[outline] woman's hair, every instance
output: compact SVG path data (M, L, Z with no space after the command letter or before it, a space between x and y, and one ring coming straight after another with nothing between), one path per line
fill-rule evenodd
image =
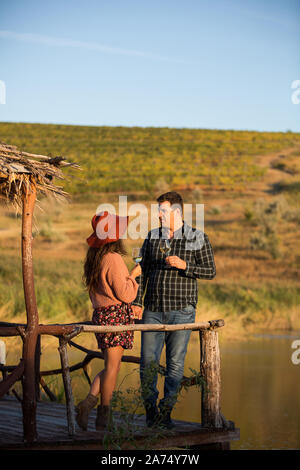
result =
M107 243L102 246L98 248L89 247L87 251L86 258L84 264L84 273L82 277L83 282L89 293L91 293L96 290L99 283L100 265L102 259L105 254L112 252L118 253L122 255L126 255L127 253L122 239L117 239L119 240L113 242Z

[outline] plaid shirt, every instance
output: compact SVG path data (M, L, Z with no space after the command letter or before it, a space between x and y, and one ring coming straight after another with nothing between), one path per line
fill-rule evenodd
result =
M183 221L182 227L175 231L173 237L170 241L171 250L167 256L177 256L186 261L186 268L185 270L167 266L165 260L165 256L160 250L161 241L166 237L161 227L150 231L144 241L142 248L142 253L143 257L141 262L142 274L136 279L139 284L137 296L132 304L142 306L144 293L144 307L152 311L163 311L180 310L185 307L190 303L196 307L198 299L198 288L197 279L213 279L216 275L213 251L207 235L203 232L192 227Z

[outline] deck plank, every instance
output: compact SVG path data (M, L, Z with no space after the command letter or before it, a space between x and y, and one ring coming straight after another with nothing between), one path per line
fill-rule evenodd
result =
M83 431L76 425L76 436L69 436L68 432L66 408L64 404L49 402L37 402L37 423L38 441L30 446L30 448L55 449L78 449L82 448L97 449L104 449L103 444L104 431L95 431L94 425L96 417L96 408L91 412L87 431ZM171 431L160 431L160 435L157 443L152 442L152 449L163 447L201 445L219 442L226 442L239 439L239 429L228 430L222 429L205 429L198 423L175 420L176 428ZM0 400L0 449L22 449L26 446L23 441L22 405L14 397L6 396ZM153 430L147 428L144 415L136 415L132 421L135 431L135 438L141 447L144 443L149 445L149 438L153 437ZM132 448L132 442L128 441L123 444L122 448L127 449ZM120 424L120 419L116 412L114 416L114 423Z

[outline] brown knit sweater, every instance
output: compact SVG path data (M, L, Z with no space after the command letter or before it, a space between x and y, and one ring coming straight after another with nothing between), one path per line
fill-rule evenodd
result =
M122 302L127 303L132 302L136 297L139 285L136 281L134 277L130 276L128 269L121 255L115 252L111 253L108 253L102 257L100 268L100 279L98 288L94 294L90 294L90 298L94 309L98 307L104 307L117 304Z

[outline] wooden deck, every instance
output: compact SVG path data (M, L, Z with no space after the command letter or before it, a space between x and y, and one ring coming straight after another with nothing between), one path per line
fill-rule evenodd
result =
M45 450L49 449L64 450L76 449L101 450L105 449L103 442L104 432L95 431L94 424L96 416L96 408L91 413L87 432L83 431L76 425L76 436L69 436L68 431L66 411L65 405L52 402L37 402L37 419L38 441L29 446L23 443L22 407L20 402L13 397L7 395L0 400L0 450L27 449ZM135 430L134 435L138 448L144 449L193 448L203 446L210 446L215 443L220 448L229 448L230 440L239 440L240 434L239 429L215 429L203 428L201 424L174 420L176 427L172 430L160 430L158 435L151 429L147 428L144 415L134 417L133 425ZM133 443L129 440L123 443L122 449L134 449ZM120 417L114 413L114 423L120 423Z

